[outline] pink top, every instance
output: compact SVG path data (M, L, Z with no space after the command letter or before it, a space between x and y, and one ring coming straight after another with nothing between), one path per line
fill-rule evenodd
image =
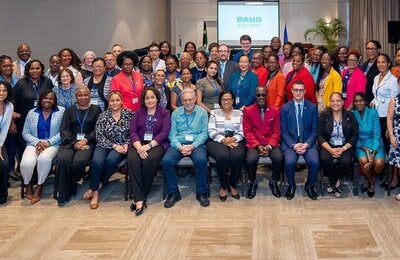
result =
M356 92L361 92L365 93L365 91L367 80L364 74L360 68L356 67L353 72L349 76L346 93L347 98L344 100L344 104L343 106L345 109L351 105L349 104L352 104L354 96ZM345 80L345 77L348 73L350 68L346 68L346 69L342 71L342 82L346 81Z

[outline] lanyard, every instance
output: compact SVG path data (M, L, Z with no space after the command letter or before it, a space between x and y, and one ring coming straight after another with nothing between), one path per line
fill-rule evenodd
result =
M190 127L194 120L194 116L190 118L192 119L189 121L189 116L192 114L185 114L187 127L190 128Z
M76 107L75 106L76 111L77 119L80 126L81 132L82 133L83 133L83 129L85 121L88 115L88 112L89 108L86 109L82 122L79 115L79 109Z
M245 77L247 73L247 71L245 75L240 75L242 74L239 75L239 80L237 86L237 90L236 97L239 97L241 84L244 79L244 77Z
M36 98L37 100L39 96L38 91L40 84L40 78L38 81L36 85L33 83L31 79L29 79L29 82L31 86L33 91L34 91Z
M215 80L211 82L209 78L206 76L206 77L208 81L211 85L212 87L213 85L215 96L218 96L219 92L216 81Z
M146 128L145 132L148 133L152 133L153 131L154 124L155 120L155 115L148 115L146 121Z

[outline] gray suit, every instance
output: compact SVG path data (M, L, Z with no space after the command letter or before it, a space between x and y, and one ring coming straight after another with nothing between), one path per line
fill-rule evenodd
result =
M227 60L225 64L225 68L223 76L221 78L221 73L220 66L221 68L221 63L222 62L218 61L218 75L223 81L224 89L226 89L227 85L228 84L232 74L237 70L238 70L238 65L236 62L229 60Z

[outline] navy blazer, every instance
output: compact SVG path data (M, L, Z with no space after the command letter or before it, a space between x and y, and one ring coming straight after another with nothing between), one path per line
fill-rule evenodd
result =
M218 75L222 80L224 85L224 89L226 89L228 86L229 81L233 73L239 69L238 65L236 62L229 60L227 60L225 64L225 68L224 72L223 77L221 77L220 66L220 61L218 61Z
M297 127L296 110L294 100L292 100L282 106L280 115L281 131L281 136L282 142L281 146L282 152L289 148L293 145L297 143L298 136ZM316 146L317 125L318 119L318 113L317 106L313 103L305 99L302 114L302 123L303 129L302 138L305 144L306 142L310 148Z

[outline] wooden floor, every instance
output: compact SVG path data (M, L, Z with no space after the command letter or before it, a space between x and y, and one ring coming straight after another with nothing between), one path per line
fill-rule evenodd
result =
M400 203L380 192L372 199L367 198L365 194L353 198L348 188L344 188L343 198L337 200L328 194L316 201L309 200L303 190L302 180L298 180L296 195L291 202L283 198L277 199L272 196L266 178L261 177L257 195L252 201L243 197L238 201L230 197L223 203L217 197L218 181L214 179L215 183L212 187L210 207L202 208L194 198L194 176L188 176L182 179L180 187L183 199L170 209L163 208L161 181L156 181L149 197L148 207L142 216L136 217L129 209L130 201L123 201L123 175L115 174L112 183L102 191L100 207L96 210L90 210L87 202L80 198L88 186L88 180L81 184L78 195L66 206L59 208L51 196L52 188L52 177L46 182L44 198L37 204L31 206L29 201L20 199L18 183L13 182L10 190L10 203L0 207L0 259L198 259L400 259Z

